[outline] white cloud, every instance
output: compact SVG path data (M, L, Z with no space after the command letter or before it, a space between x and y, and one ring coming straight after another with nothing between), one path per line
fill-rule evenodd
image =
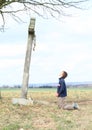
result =
M5 60L1 59L3 60L0 59L0 69L11 69L11 67L14 68L20 66L22 66L24 62L24 60L22 59L3 59Z
M8 57L12 57L20 55L24 55L26 49L24 44L16 43L12 44L14 43L10 44L1 44L0 47L0 57L6 57L4 56Z
M68 71L69 72L69 76L68 80L70 81L74 81L78 80L82 81L86 79L87 80L91 80L92 75L91 70L92 62L92 35L91 37L92 31L92 17L87 15L82 15L78 17L66 18L66 22L65 23L61 21L61 22L53 20L46 21L39 18L40 20L36 19L36 26L37 44L35 52L32 52L32 57L30 71L30 82L53 82L57 81L58 75L60 71L64 69ZM7 31L5 35L7 38L3 36L1 40L0 47L0 69L1 75L7 75L8 72L10 78L8 79L7 80L7 76L3 78L6 78L8 83L11 79L12 76L16 79L12 82L16 82L17 77L22 74L24 63L26 49L26 45L27 39L25 35L27 35L24 28L26 28L28 25L26 24L26 27L23 27L21 24L21 27L17 25L17 28L15 25L15 30L8 31L9 34L13 34L12 36L8 37ZM85 72L87 74L89 71L89 74L85 76ZM1 81L3 82L2 76L0 80ZM19 78L18 82L21 80L20 77ZM80 77L78 76L81 75Z

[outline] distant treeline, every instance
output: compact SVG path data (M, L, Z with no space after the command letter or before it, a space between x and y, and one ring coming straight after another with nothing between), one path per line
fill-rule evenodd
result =
M77 84L73 85L67 85L67 88L92 88L92 85L90 84L91 85L87 84L80 84L76 85ZM58 86L56 85L48 85L44 84L46 85L29 85L29 88L56 88ZM2 85L4 86L0 86L0 88L21 88L21 85L16 85L12 86L8 85Z

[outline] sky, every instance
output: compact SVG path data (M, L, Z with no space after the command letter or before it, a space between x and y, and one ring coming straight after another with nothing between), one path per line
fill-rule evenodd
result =
M66 78L66 82L77 82L92 81L92 7L88 10L76 11L73 15L72 17L63 17L59 20L57 20L53 18L48 19L44 19L41 17L36 16L35 35L36 33L36 46L35 51L32 51L32 53L29 76L29 83L49 83L58 82L58 78L59 74L62 70L64 70L68 72L68 77ZM28 28L30 20L29 16L23 16L23 21L25 22L19 22L19 23L15 21L10 17L7 18L6 25L4 32L0 32L0 85L15 85L22 84L23 74L24 65L28 36Z

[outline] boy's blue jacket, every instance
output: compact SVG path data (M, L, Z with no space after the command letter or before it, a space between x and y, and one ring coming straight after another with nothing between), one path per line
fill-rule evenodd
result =
M67 90L65 82L63 78L59 78L59 86L57 88L58 97L66 97L67 95Z

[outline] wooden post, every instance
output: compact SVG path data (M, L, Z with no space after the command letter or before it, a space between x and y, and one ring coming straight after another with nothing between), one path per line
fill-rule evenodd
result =
M27 47L25 60L24 69L23 78L22 85L21 98L27 98L28 87L29 77L30 64L31 60L32 49L32 45L35 35L35 30L34 32L35 24L35 18L31 18L28 30L28 38Z

